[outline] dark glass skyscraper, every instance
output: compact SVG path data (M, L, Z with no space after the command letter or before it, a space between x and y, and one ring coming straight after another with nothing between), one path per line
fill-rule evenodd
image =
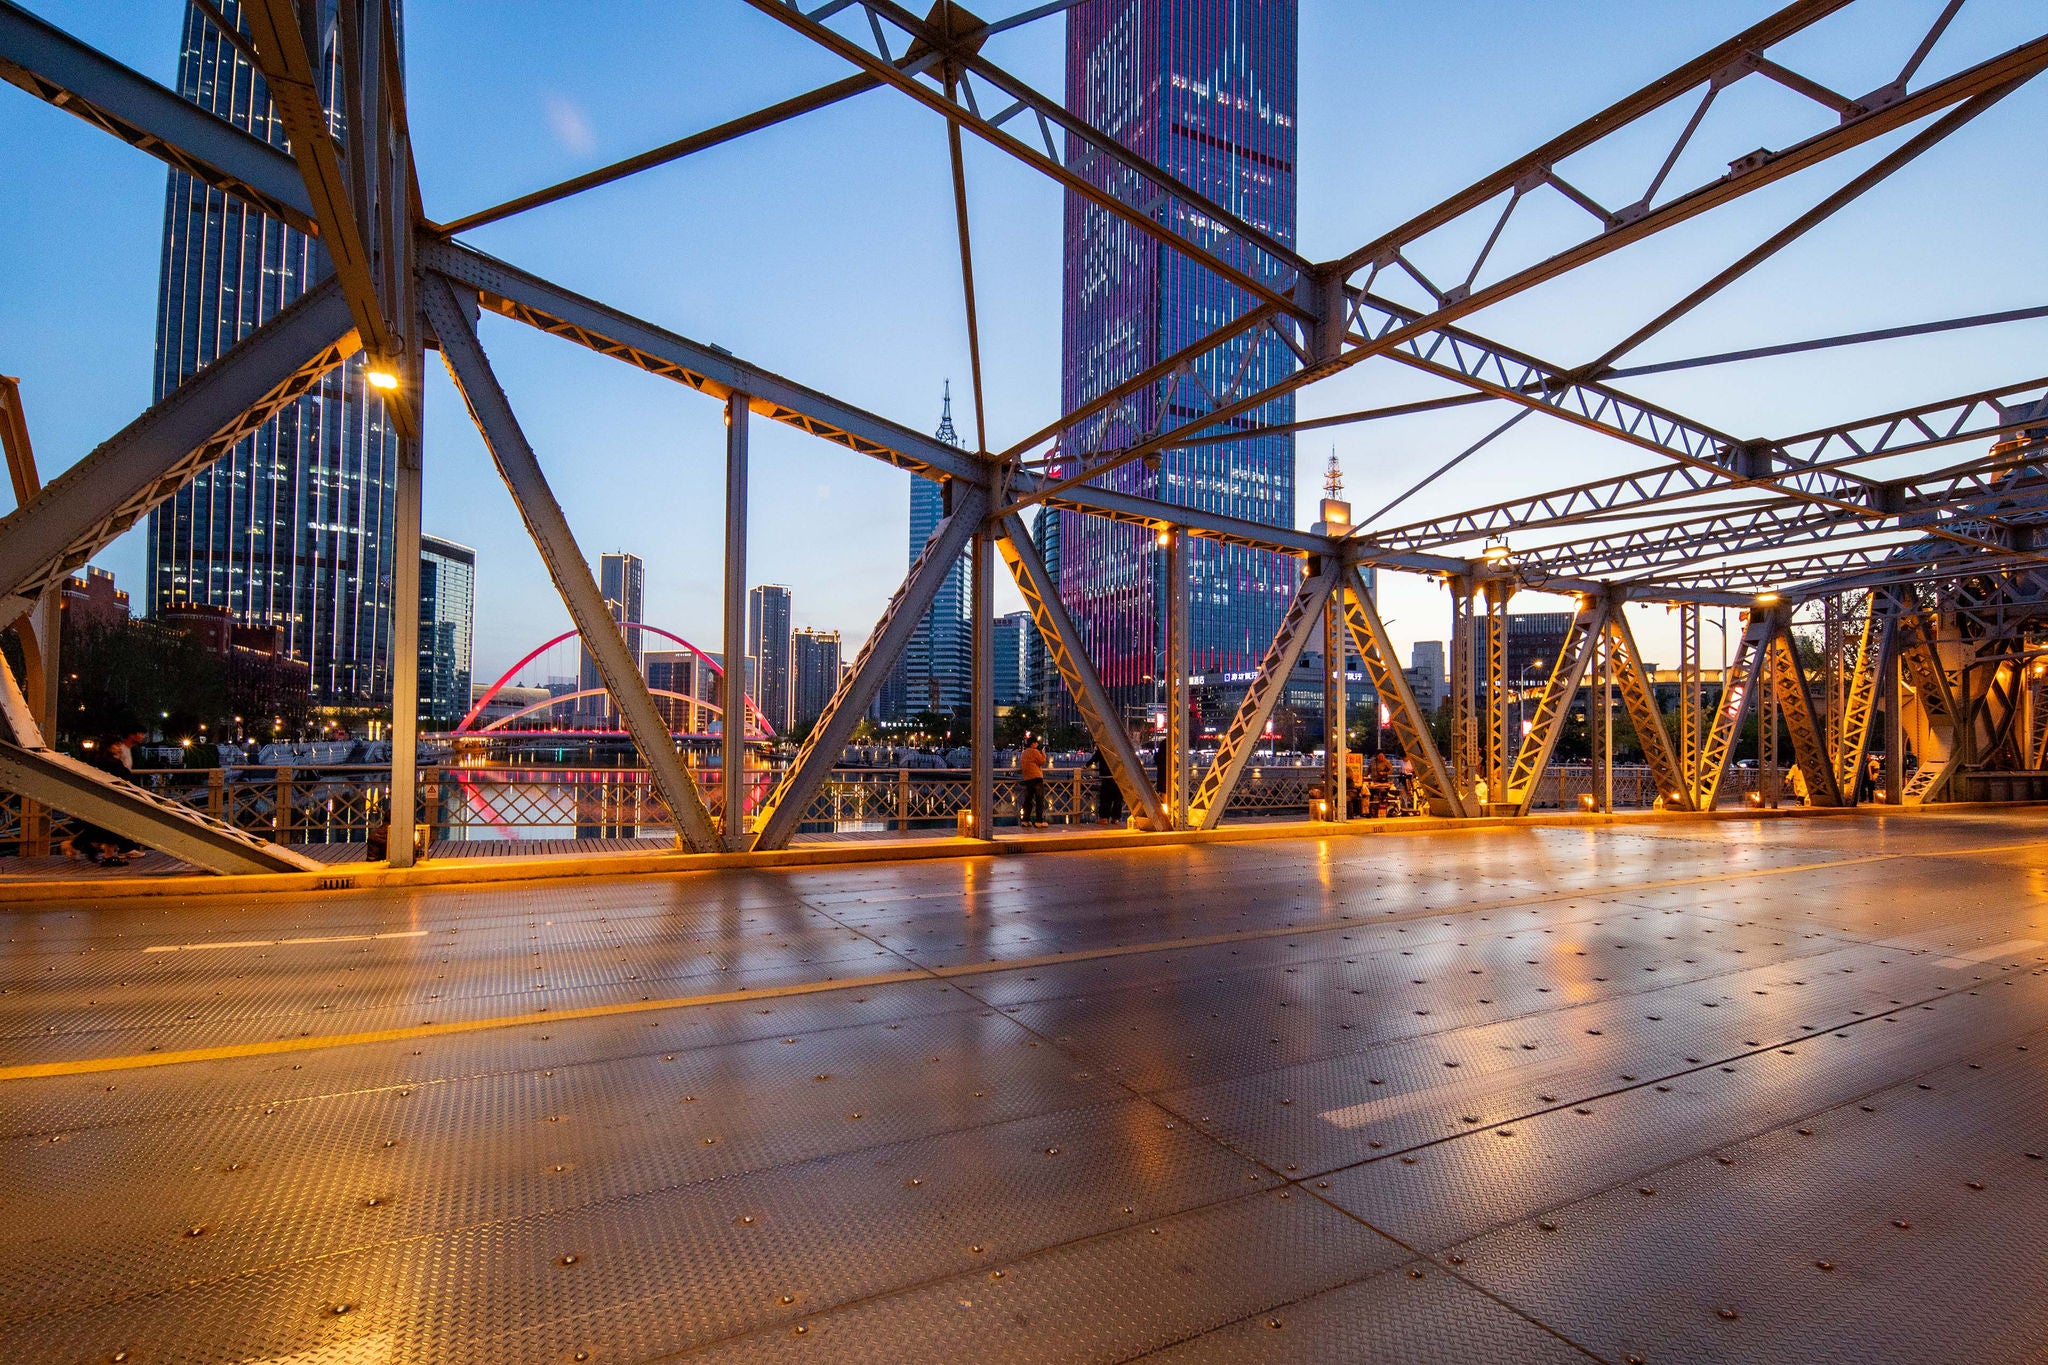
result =
M931 607L904 648L891 692L898 720L926 712L953 713L970 705L971 675L971 633L967 617L967 568L965 556L949 570ZM910 479L909 562L915 562L945 514L943 489L936 481L914 476ZM943 397L942 418L934 436L953 445L960 445L950 414L950 384Z
M600 591L612 620L620 625L627 649L637 669L641 665L644 651L642 630L644 599L644 561L636 555L621 551L601 553L598 578ZM591 725L613 723L614 709L608 694L584 698L577 711ZM604 687L602 676L587 646L581 646L578 689L587 691Z
M358 355L149 515L149 596L155 610L194 604L226 608L239 623L277 628L290 656L310 663L316 700L374 702L389 699L397 435L363 381L364 359ZM159 399L332 272L319 244L181 172L170 172L161 265L155 395ZM196 4L187 3L177 85L181 96L281 149L288 143L260 75ZM323 69L332 77L334 5L318 4ZM218 0L224 18L241 24L241 0Z
M1068 12L1067 108L1202 194L1291 246L1295 238L1296 0L1089 0ZM1062 402L1069 412L1251 308L1250 296L1071 191L1066 200ZM1111 692L1125 702L1150 701L1163 625L1159 557L1151 531L1072 513L1047 516L1045 552L1056 565L1061 594ZM1191 662L1195 674L1251 670L1270 642L1297 582L1298 566L1289 557L1196 540L1191 554ZM1157 470L1135 461L1103 477L1107 486L1268 524L1293 524L1296 463L1292 436L1273 434L1164 452ZM1291 351L1269 338L1225 344L1199 362L1200 377L1213 393L1225 390L1253 344L1245 383L1253 389L1280 380L1296 366ZM1156 389L1118 408L1107 430L1064 433L1065 448L1115 448L1138 442L1160 419ZM1235 419L1240 429L1292 422L1294 401L1286 396ZM1165 429L1200 415L1188 386L1166 396Z
M792 697L791 642L792 593L788 586L762 585L750 589L748 602L747 653L755 666L756 690L752 693L756 707L777 731L789 727Z

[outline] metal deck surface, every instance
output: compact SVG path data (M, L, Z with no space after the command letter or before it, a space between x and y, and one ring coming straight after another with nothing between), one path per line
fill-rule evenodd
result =
M362 1364L402 1361L896 1360L1851 1361L2040 1361L2048 1335L2048 812L2019 809L1829 819L1447 832L479 887L27 906L0 917L0 1360Z

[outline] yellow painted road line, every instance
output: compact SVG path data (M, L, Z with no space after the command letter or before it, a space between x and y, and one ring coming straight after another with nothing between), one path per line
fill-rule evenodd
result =
M142 949L147 953L323 944L423 937L429 932L423 929L352 935L269 939L153 946Z
M1373 920L1347 919L1081 950L1023 958L999 959L681 997L634 1001L466 1020L427 1022L411 1026L336 1035L281 1038L204 1048L15 1065L0 1068L0 1082L86 1074L430 1038L492 1029L562 1023L626 1015L1011 972L1118 957L1191 949L1364 927ZM1973 856L2048 848L2048 840L1980 848L1886 853L1774 868L1760 868L1617 887L1583 887L1451 910L1422 906L1417 913L1430 915L1490 912L1558 901L1714 884L1722 881L1789 875L1911 858Z

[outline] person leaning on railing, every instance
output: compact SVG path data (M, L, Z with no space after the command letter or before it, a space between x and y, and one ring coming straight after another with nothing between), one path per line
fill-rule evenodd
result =
M1033 737L1027 735L1024 748L1018 754L1018 767L1020 778L1020 826L1047 828L1045 783L1046 755Z

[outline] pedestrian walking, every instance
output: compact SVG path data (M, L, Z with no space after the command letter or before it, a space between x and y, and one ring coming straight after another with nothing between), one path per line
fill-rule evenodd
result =
M1045 773L1048 758L1034 737L1027 736L1024 747L1017 757L1021 788L1020 813L1020 825L1025 827L1049 828L1046 818Z

